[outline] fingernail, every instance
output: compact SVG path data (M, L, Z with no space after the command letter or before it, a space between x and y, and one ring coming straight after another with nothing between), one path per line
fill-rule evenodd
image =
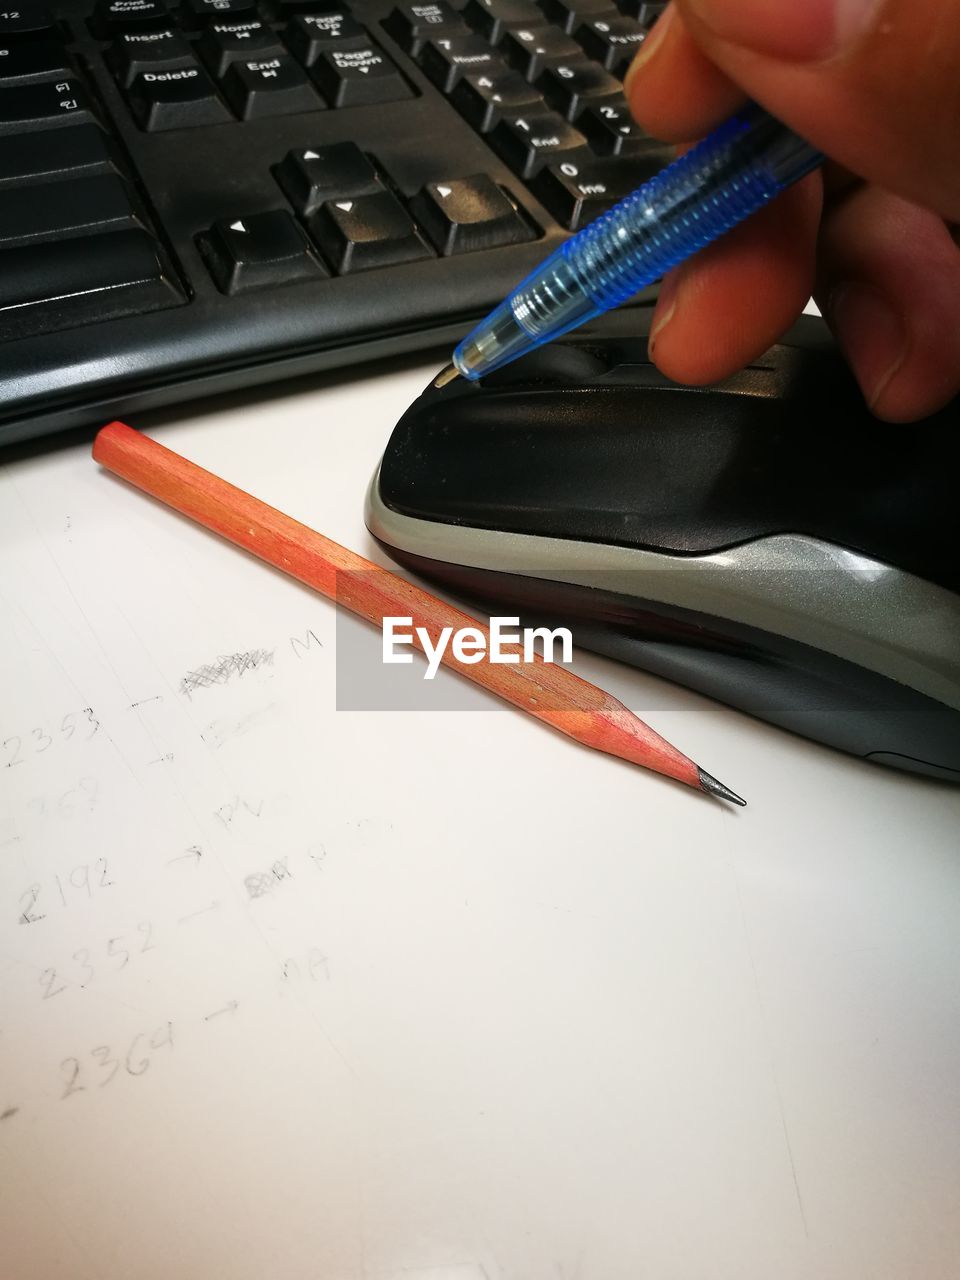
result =
M856 41L865 31L883 0L732 0L688 0L689 6L697 17L719 38L771 57L794 61L820 60L837 53Z
M648 342L648 354L652 359L656 343L662 333L672 320L677 310L682 272L678 269L668 274L664 279L659 292L654 321L649 333Z
M883 294L869 285L855 282L837 286L829 296L826 307L828 321L859 382L869 406L873 407L903 363L907 352L908 337L904 321L896 308Z
M670 23L673 19L674 7L670 4L640 45L627 71L623 84L624 93L629 98L630 86L636 74L643 66L649 62L658 49L662 45Z

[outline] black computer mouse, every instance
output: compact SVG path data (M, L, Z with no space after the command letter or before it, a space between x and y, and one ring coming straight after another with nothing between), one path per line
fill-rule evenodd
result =
M560 340L474 384L458 379L440 389L430 386L402 417L391 437L367 498L367 527L396 560L429 580L525 622L570 627L575 643L662 675L775 724L875 762L960 782L960 400L922 423L893 426L874 419L820 320L805 317L786 340L740 374L704 390L673 385L650 364L634 312L597 334Z

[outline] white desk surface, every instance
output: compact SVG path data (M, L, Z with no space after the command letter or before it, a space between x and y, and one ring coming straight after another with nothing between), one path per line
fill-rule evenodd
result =
M0 461L0 1274L18 1280L956 1280L960 1259L960 790L866 766L588 654L576 663L751 801L741 812L576 746L512 712L337 713L334 706L335 614L330 604L98 471L83 442ZM437 360L309 382L136 420L165 443L348 545L381 559L362 525L363 492L392 425L439 365Z

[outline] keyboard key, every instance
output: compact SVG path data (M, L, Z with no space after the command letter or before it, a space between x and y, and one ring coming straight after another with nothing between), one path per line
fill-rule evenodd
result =
M488 133L503 115L528 110L544 110L543 96L517 72L507 69L501 63L501 70L493 73L470 73L463 76L453 92L451 101L470 124L480 133Z
M582 51L577 42L554 26L545 26L515 29L508 32L497 48L505 59L529 81L534 82L548 65L575 61L582 57Z
M585 53L622 79L635 54L647 35L647 29L629 18L618 16L589 20L577 28L575 35Z
M607 101L614 102L622 100L622 84L596 63L583 61L578 63L549 66L537 81L548 103L564 115L572 123L586 107Z
M661 166L653 155L647 162L642 160L628 164L618 160L603 160L569 161L545 167L531 184L535 194L559 222L569 230L575 230L607 210L657 173Z
M0 41L0 87L16 83L24 84L54 77L62 77L70 74L69 59L63 46L55 41L43 39L16 42Z
M138 75L147 71L170 70L192 66L194 62L190 45L171 28L158 31L124 33L106 54L106 60L123 87L129 88Z
M490 136L490 144L511 168L523 178L531 177L547 164L564 162L581 163L591 159L584 136L563 118L553 113L539 113L513 118L504 118L497 125Z
M264 60L252 60L232 64L223 82L223 91L234 111L244 120L326 108L309 83L304 72L291 56L285 54Z
M23 87L0 88L0 133L46 128L55 125L91 124L94 120L91 103L76 80L68 80Z
M418 235L413 223L399 201L392 194L384 192L325 203L310 222L310 229L327 258L341 274L391 265L431 257L431 252Z
M543 14L533 0L470 0L464 11L464 18L474 28L484 34L491 43L497 43L510 29L534 26L543 22Z
M496 51L478 35L431 39L425 43L417 59L427 77L445 93L450 93L462 74L471 71L481 71L491 68L503 69L503 64Z
M429 183L411 202L411 210L439 252L445 256L482 250L531 240L536 236L506 194L488 175L480 174L465 178L451 179L444 183Z
M183 9L186 25L192 28L205 27L209 21L226 21L234 14L239 19L256 19L257 0L183 0Z
M172 283L166 280L154 241L143 230L128 230L0 251L0 310L7 319L9 310L55 300L60 307L64 299L88 293L98 293L99 319L108 319L113 314L129 313L131 300L141 304L137 309L148 310L180 300Z
M198 246L219 291L229 295L257 288L270 287L301 280L315 280L327 274L312 254L305 238L291 215L283 210L241 216L235 220L225 219L214 224L206 234L198 238Z
M617 6L623 14L634 19L649 29L662 14L666 7L667 0L660 0L656 3L652 3L647 0L617 0Z
M0 243L48 238L70 234L85 230L93 231L117 229L134 225L133 212L123 183L114 174L16 188L4 191L0 206Z
M33 3L29 0L22 3L10 4L6 10L0 13L0 41L9 36L33 35L54 30L55 20L52 12L45 5Z
M102 0L96 7L91 25L95 32L106 35L129 29L160 29L170 25L171 17L162 0Z
M290 151L275 171L276 178L291 204L302 217L313 213L324 203L335 198L374 193L382 189L373 165L366 155L351 141L337 144Z
M424 2L402 4L394 9L383 24L388 33L411 55L417 55L428 40L433 40L445 35L454 37L467 35L467 30L458 13L443 0L424 0Z
M379 47L370 43L350 49L331 49L322 53L312 69L317 83L332 106L341 107L387 102L411 97L412 91L396 67Z
M276 32L257 21L241 22L220 22L208 24L196 46L204 61L218 79L224 76L232 63L266 57L286 52Z
M0 139L0 183L11 182L27 183L31 181L73 176L91 176L112 171L114 167L102 132L96 125L86 124L68 130L52 129L37 133L11 135Z
M136 77L129 91L129 104L138 122L145 131L151 132L221 123L233 119L227 109L217 96L209 79L198 66L178 70L143 73Z
M593 150L602 156L630 156L657 151L665 164L675 157L667 145L650 138L633 119L625 101L621 99L587 107L577 120L578 127L586 136Z
M612 20L620 16L610 0L543 0L543 11L548 19L562 28L566 33L571 34L586 21L606 16Z
M355 42L367 43L367 32L346 10L339 9L334 11L296 17L286 29L286 40L290 48L306 66L311 67L324 50L349 42L351 48Z

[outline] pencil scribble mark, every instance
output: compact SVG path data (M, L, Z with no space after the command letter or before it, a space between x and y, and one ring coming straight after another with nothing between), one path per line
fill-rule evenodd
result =
M202 850L198 845L193 845L188 848L186 852L167 860L167 865L187 859L196 859L195 866L198 866L202 857Z
M222 1008L204 1016L203 1020L207 1022L225 1013L232 1013L236 1011L238 1007L238 1001L232 1000Z
M188 673L182 678L180 686L181 692L189 698L198 689L225 684L232 679L264 666L273 666L274 650L257 649L248 652L220 655L214 663L205 664Z
M169 763L173 761L174 757L174 753L168 752L151 761L148 762L148 765L163 763Z
M316 634L312 631L308 631L302 640L298 639L297 636L290 636L290 647L293 651L296 658L302 658L315 644L319 650L323 648L323 641L317 639Z
M7 1107L3 1112L0 1112L0 1122L12 1117L18 1113L19 1107Z
M154 696L130 703L128 709L136 709L153 701L163 700L162 695L154 695Z
M277 703L272 703L265 707L253 711L239 720L233 721L221 720L211 722L201 733L201 738L211 749L220 749L228 739L242 735L255 729L274 713Z
M181 925L192 920L197 917L210 911L218 909L220 905L219 901L213 901L206 906L182 917L178 918L178 925Z

